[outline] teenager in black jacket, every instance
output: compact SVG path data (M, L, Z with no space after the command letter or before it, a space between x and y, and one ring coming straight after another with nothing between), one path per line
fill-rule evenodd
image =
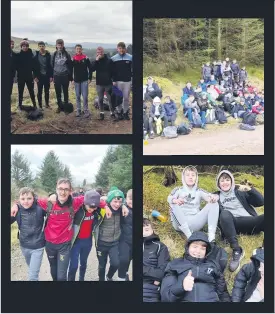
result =
M132 197L132 189L131 189L127 192L126 197L126 204L129 211L128 215L123 217L122 216L121 227L121 234L119 246L119 254L120 262L118 270L118 280L121 281L129 281L128 271L129 269L130 263L132 259L132 235L133 231L132 227L133 223Z
M233 250L232 257L229 264L229 270L232 272L236 271L240 266L240 262L245 253L238 243L237 234L257 234L264 231L264 215L258 215L254 208L255 207L259 207L264 205L264 197L254 188L244 185L235 185L234 177L229 171L223 170L218 175L216 180L219 191L215 193L219 194L219 204L220 210L219 223L223 234L225 238L230 244L230 245Z
M103 102L104 96L104 92L106 92L106 95L108 100L110 111L112 116L114 115L113 113L114 109L112 107L111 95L112 93L112 61L105 53L104 55L104 51L103 47L98 47L96 51L96 58L91 64L91 71L96 71L96 88L98 96L100 109L100 119L104 121L104 106Z
M29 47L29 44L27 40L23 40L20 44L21 50L18 54L16 58L16 68L18 76L18 86L19 102L18 106L20 111L22 109L23 95L25 84L26 84L29 91L30 96L33 105L36 109L36 104L34 90L34 81L38 83L37 74L38 69L32 51Z
M237 275L236 275L232 292L232 302L264 302L264 248L259 248L253 251L253 255L251 258L251 262L243 266Z
M42 40L38 44L39 51L36 51L35 58L39 70L37 72L38 84L37 82L38 88L38 95L37 93L38 103L39 106L42 110L42 98L43 88L44 86L45 100L45 104L46 108L49 108L49 94L50 84L53 80L53 71L51 63L51 55L49 51L45 50L45 44Z
M167 246L160 241L159 236L154 233L151 223L148 219L144 218L143 221L143 302L160 302L160 286L162 282L164 275L164 271L167 265L170 260L170 257Z
M183 258L177 258L170 262L165 270L165 275L162 282L161 291L161 298L162 302L231 302L230 297L227 290L227 286L222 271L217 263L213 262L213 259L207 260L211 252L211 245L206 234L200 231L195 231L189 238L185 248L185 252Z
M10 106L11 104L11 98L13 87L14 80L16 73L16 58L17 54L13 51L14 47L14 42L12 39L10 44L11 50L10 54L11 62L11 68L9 81L9 85L10 101Z
M44 250L45 245L44 226L44 218L46 213L37 203L35 198L34 191L29 188L25 187L19 190L19 198L18 211L16 215L11 217L11 225L16 221L18 225L19 232L18 233L18 238L20 242L21 251L25 258L26 262L28 266L28 275L29 281L39 281L39 273L42 261Z

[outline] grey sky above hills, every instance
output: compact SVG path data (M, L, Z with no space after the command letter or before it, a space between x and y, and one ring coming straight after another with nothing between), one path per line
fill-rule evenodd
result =
M87 48L95 48L99 45L109 48L113 48L119 41L123 41L127 44L132 43L132 1L11 1L11 34L16 37L23 38L27 37L36 41L42 40L46 41L50 44L54 44L57 38L63 38L66 46L74 45L81 42Z

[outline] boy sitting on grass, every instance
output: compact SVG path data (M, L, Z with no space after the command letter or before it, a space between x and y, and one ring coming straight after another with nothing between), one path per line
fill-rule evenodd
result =
M208 257L211 252L211 245L205 233L201 232L194 232L188 240L183 258L177 258L170 262L168 264L165 270L165 275L162 282L161 291L161 302L230 302L230 297L227 290L227 286L222 272L219 266L211 260L208 260Z
M198 174L196 168L192 166L187 166L182 172L182 180L183 186L175 188L168 197L168 202L171 209L170 211L172 224L176 231L183 233L188 239L194 231L199 231L208 223L208 236L209 242L215 242L215 236L219 214L218 196L207 192L198 188ZM202 200L207 202L206 206L200 210L200 205Z
M21 251L25 258L26 262L28 266L28 277L29 281L39 281L39 273L42 261L44 250L45 245L44 226L44 218L46 215L46 213L37 203L33 189L26 187L22 187L19 192L19 202L17 206L18 210L15 216L11 216L11 224L17 221L19 231L18 232L18 238L20 242Z

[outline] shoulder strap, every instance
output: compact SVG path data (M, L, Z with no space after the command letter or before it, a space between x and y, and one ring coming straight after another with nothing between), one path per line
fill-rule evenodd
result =
M49 216L52 211L53 205L50 201L48 201L48 205L46 210L47 214L47 218Z
M70 217L73 221L75 214L72 204L69 206L70 216Z

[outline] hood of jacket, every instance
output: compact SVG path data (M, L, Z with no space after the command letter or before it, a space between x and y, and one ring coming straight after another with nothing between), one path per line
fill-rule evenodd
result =
M183 189L184 189L186 193L191 194L191 197L193 197L196 192L198 184L198 176L197 169L195 167L191 166L188 166L184 168L182 172L182 179ZM190 169L190 168L194 169L196 174L196 180L194 186L192 188L188 187L185 181L184 174L186 170Z
M184 255L186 255L189 259L200 260L204 260L211 251L211 245L208 239L208 237L204 232L200 231L195 231L197 232L193 232L191 236L189 237L187 242L185 246L185 251ZM189 247L192 242L194 242L195 241L202 241L206 243L207 245L206 253L205 257L201 259L192 257L193 256L189 255Z
M216 180L216 185L219 191L226 196L227 195L229 195L235 188L235 181L233 176L232 173L227 170L223 170L217 175ZM231 186L230 190L226 192L221 190L220 186L219 185L219 178L224 174L226 174L230 176L231 180Z

